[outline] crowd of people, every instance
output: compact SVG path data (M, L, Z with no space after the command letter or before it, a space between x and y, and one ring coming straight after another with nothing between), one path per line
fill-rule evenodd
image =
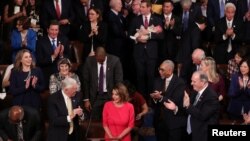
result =
M0 140L32 140L37 141L42 135L41 127L44 121L39 116L43 114L41 93L48 90L49 95L47 109L49 127L46 139L50 141L78 141L81 137L79 121L86 120L93 120L102 122L106 140L120 140L124 141L137 140L143 140L140 136L138 131L143 125L144 117L151 108L154 112L154 125L156 141L207 141L207 133L208 125L218 124L227 115L228 119L240 121L245 124L250 124L250 58L249 54L250 38L250 0L244 0L10 0L1 0L0 5L1 34L0 45L0 63L9 65L7 69L1 75L2 90L12 96L12 106L0 112ZM72 70L72 64L75 60L72 42L82 43L80 62L76 62L78 67L76 71ZM227 65L227 71L221 71L220 65Z

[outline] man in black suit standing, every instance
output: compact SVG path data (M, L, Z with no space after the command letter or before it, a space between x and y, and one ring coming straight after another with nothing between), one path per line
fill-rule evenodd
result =
M196 94L191 94L189 98L189 96L185 91L185 94L183 100L183 105L186 109L187 114L188 112L187 127L187 133L191 135L192 141L207 141L208 125L218 124L219 110L219 102L217 94L208 86L208 78L206 74L200 71L197 71L193 73L191 81L193 88L196 92Z
M174 63L170 60L166 60L160 65L159 70L160 78L156 79L155 82L155 87L154 92L150 94L155 104L154 106L155 108L155 117L154 121L156 132L157 141L180 141L184 140L185 134L186 120L186 116L185 112L176 112L179 111L184 111L182 106L184 94L185 86L184 81L173 74L174 68ZM173 103L177 104L173 107L169 107Z
M115 84L119 82L122 82L123 78L123 72L121 63L118 57L112 55L106 54L106 50L102 47L98 47L95 52L95 56L89 56L86 61L83 67L82 75L84 95L84 107L92 114L92 118L96 120L101 120L102 118L102 113L103 107L105 102L111 99L112 94L112 90Z
M234 4L232 3L227 3L225 6L225 17L219 20L215 27L215 38L216 46L214 49L214 60L215 58L217 64L227 64L230 59L233 58L237 49L241 44L243 36L243 28L242 19L237 19L235 15L236 11L236 8Z
M153 84L154 76L156 69L156 65L158 57L158 45L159 40L163 39L162 24L161 19L155 15L154 16L151 12L151 3L146 0L142 0L141 2L140 11L141 15L134 18L130 26L129 31L129 35L133 36L136 32L136 29L140 29L143 25L146 30L146 34L147 34L149 38L145 39L141 36L137 37L135 41L133 56L134 56L135 64L137 79L137 83L138 91L143 94L144 98L149 101L149 95L153 90ZM150 32L146 29L151 26L156 26L161 28L161 31L156 33L152 32Z
M161 17L162 18L164 35L164 41L161 47L161 49L159 53L161 57L160 60L162 61L166 59L174 60L175 62L178 49L178 36L180 36L181 32L181 26L180 19L175 15L172 12L174 8L173 2L170 0L166 0L163 4L163 13Z
M48 109L49 123L47 141L78 141L80 140L79 125L79 118L83 119L83 113L82 108L79 106L82 105L81 100L75 99L74 99L76 92L78 86L76 80L72 78L68 77L62 81L62 90L57 92L49 97L48 104Z
M37 41L36 50L36 55L37 61L36 59L38 66L42 69L45 79L45 83L47 87L48 87L50 75L56 72L57 72L57 62L59 59L64 57L69 58L70 54L69 43L67 38L61 34L59 34L59 23L56 21L51 21L50 25L47 30L48 34L47 36L45 35L42 37Z
M34 109L30 107L22 106L14 106L5 110L1 111L0 116L0 140L9 141L9 140L18 141L37 141L41 140L41 125L40 116L37 110Z
M50 25L50 21L53 20L58 20L60 24L60 32L66 36L68 36L68 34L70 30L70 25L73 21L75 17L74 18L74 13L73 13L71 1L67 0L47 0L43 2L41 10L41 21L40 19L42 27L43 28L45 32L46 30Z

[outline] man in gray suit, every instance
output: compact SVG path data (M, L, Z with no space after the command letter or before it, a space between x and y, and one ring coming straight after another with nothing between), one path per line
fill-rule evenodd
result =
M117 83L122 81L123 79L123 75L122 66L120 61L118 57L112 55L106 54L106 50L102 47L98 47L95 52L95 56L89 56L86 61L83 67L82 75L83 79L84 103L84 107L90 112L92 112L92 118L96 120L101 120L102 114L103 106L105 102L111 99L113 86Z

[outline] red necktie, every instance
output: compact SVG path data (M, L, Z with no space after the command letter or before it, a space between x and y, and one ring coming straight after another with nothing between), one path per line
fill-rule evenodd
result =
M61 15L60 7L58 1L59 0L55 0L56 4L56 10L57 18L59 19Z
M145 18L144 25L145 29L147 29L149 25L148 20L146 15Z

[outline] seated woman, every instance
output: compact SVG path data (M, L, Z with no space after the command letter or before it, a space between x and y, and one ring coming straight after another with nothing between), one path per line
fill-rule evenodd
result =
M12 57L14 58L17 52L22 49L26 49L25 48L31 51L34 60L36 58L34 58L36 43L37 39L37 35L35 31L34 30L29 28L30 26L30 19L29 21L28 17L21 17L17 19L16 25L16 29L13 30L11 34L11 46L13 51L12 53Z
M14 65L14 67L11 72L10 81L10 92L13 96L13 105L24 105L32 107L38 109L36 110L40 110L41 106L41 99L40 94L44 89L44 78L41 70L35 66L35 64L30 51L26 49L22 49L17 53Z
M80 92L81 89L80 88L81 85L78 75L72 72L70 72L70 70L72 66L70 60L66 58L62 58L62 59L58 61L58 63L57 67L59 72L51 75L50 78L50 82L49 86L50 94L52 94L60 90L61 90L61 83L63 79L64 81L64 78L69 77L70 77L76 80L78 84L77 92Z
M105 132L105 140L109 141L113 139L116 139L120 141L131 141L130 131L131 131L134 126L134 109L132 104L128 102L129 95L127 89L125 85L121 83L117 83L119 84L116 84L112 91L112 101L109 101L105 103L103 111L103 125Z
M243 59L240 64L240 69L239 73L233 74L231 78L230 88L229 89L228 96L230 97L230 101L228 106L228 110L231 119L240 120L242 120L242 115L250 111L250 70L250 60L248 59Z

